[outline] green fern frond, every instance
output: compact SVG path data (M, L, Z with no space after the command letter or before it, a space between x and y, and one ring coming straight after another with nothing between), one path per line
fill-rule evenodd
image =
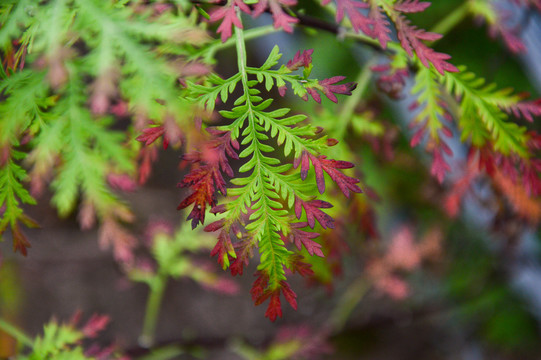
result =
M478 78L462 66L460 73L445 73L443 80L448 92L461 99L462 104L460 117L460 124L463 129L462 138L471 137L476 146L483 146L489 139L493 144L496 150L506 155L514 153L522 157L528 157L526 128L510 121L508 115L497 106L503 106L506 101L514 101L509 95L508 90L496 90L495 85L486 85L484 79ZM484 129L478 129L478 125L482 125Z
M27 179L27 174L25 170L14 161L21 160L25 157L24 153L14 150L10 150L10 157L4 165L0 167L0 204L4 204L5 208L0 218L0 236L9 225L13 229L18 221L25 221L21 205L22 203L34 205L36 201L29 193L21 183Z

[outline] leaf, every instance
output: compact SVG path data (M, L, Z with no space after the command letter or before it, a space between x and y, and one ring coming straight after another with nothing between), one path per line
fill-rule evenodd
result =
M137 137L136 140L142 142L147 146L151 145L151 144L159 138L163 136L164 136L163 142L163 146L165 150L168 146L169 142L164 135L165 131L164 126L156 126L154 127L145 128L142 134Z
M413 56L413 50L420 61L425 67L429 67L431 63L437 71L442 75L446 72L459 72L458 68L446 61L452 57L449 55L437 52L425 45L422 41L434 41L440 39L441 35L435 33L427 32L423 29L419 29L409 23L411 22L402 15L398 15L395 19L395 23L397 27L398 37L403 47L410 57Z
M401 12L408 13L413 13L422 12L426 9L431 5L430 2L421 1L417 0L404 0L400 2L399 2L394 5L394 9Z
M250 9L242 0L232 0L228 5L221 7L216 8L215 10L210 13L210 22L216 22L222 19L222 21L217 30L217 33L221 34L221 39L224 43L232 34L232 25L242 29L242 24L240 20L237 16L235 8L238 7L242 11L248 14L252 13Z
M371 19L367 18L361 11L361 9L365 9L369 6L367 4L359 1L351 0L335 0L336 4L336 22L338 23L342 21L345 15L347 15L352 25L353 29L357 32L361 31L371 37L372 31L371 27L372 23ZM331 1L329 0L323 0L321 4L326 5Z
M306 214L307 220L308 225L313 229L315 225L315 219L319 222L323 229L330 228L334 228L334 222L333 218L319 209L322 208L330 208L333 206L329 203L321 200L312 200L308 202L303 201L297 197L295 200L295 213L298 219L301 219L302 212L302 208L304 208Z
M274 26L276 29L283 28L287 32L291 33L293 31L292 24L298 23L298 19L289 15L284 12L283 7L294 6L297 4L297 0L259 0L255 6L253 16L257 17L261 14L268 8L272 14Z
M320 193L325 192L325 183L323 170L325 171L338 186L345 196L349 198L350 191L359 193L363 191L356 185L359 181L359 180L345 175L338 170L351 168L355 165L349 162L327 159L325 155L315 156L306 152L303 152L299 160L296 162L297 166L300 161L301 165L301 176L303 180L306 179L310 162L312 162L315 172L317 185Z
M307 68L311 66L312 64L312 57L311 57L314 51L313 49L308 49L310 50L305 50L301 53L300 49L294 56L293 59L289 60L286 65L287 68L292 72L297 70L302 67L303 68Z
M278 46L276 44L271 51L265 62L261 67L260 70L265 70L269 69L277 64L282 55L279 51L280 51Z
M322 257L324 257L320 244L312 240L320 235L317 233L300 230L300 228L306 227L308 223L302 222L300 223L295 223L291 225L291 232L289 236L290 241L294 243L299 250L303 250L302 249L303 244L307 251L311 256L316 255Z

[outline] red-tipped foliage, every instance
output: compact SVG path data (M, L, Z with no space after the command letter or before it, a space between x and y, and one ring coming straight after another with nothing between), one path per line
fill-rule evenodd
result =
M212 257L218 254L218 258L217 260L220 265L225 269L230 255L235 253L231 240L226 230L222 230L218 236L218 240L210 255Z
M344 15L347 15L351 22L352 26L356 32L362 31L364 33L371 36L372 32L371 26L372 24L372 20L365 16L361 11L361 9L366 9L369 5L360 1L350 0L335 0L336 4L336 21L339 22L344 18ZM331 1L329 0L323 0L321 4L326 5Z
M317 233L300 230L308 225L306 222L300 222L291 224L291 232L289 235L289 240L296 245L296 247L301 251L303 244L309 254L313 256L314 254L321 257L324 257L320 244L312 240L320 235Z
M143 129L143 133L136 138L136 140L141 142L148 146L155 142L158 139L163 136L163 145L164 149L167 149L169 143L169 139L167 137L165 133L165 129L163 125L158 126L150 127Z
M228 156L237 160L238 156L234 149L239 147L237 140L231 140L230 133L208 128L208 132L215 137L203 145L201 152L194 151L187 154L182 158L193 163L192 169L179 184L180 187L190 187L193 192L185 199L180 203L177 209L184 209L193 203L193 208L187 219L192 221L192 228L195 228L199 222L203 225L207 203L213 207L217 205L217 193L218 189L223 195L227 195L226 184L221 172L225 172L228 176L233 176L233 172L228 162Z
M431 63L437 71L443 75L445 71L452 72L459 72L458 68L446 61L452 57L449 55L437 52L423 43L422 41L434 41L440 39L442 36L438 34L419 29L415 26L411 25L409 20L402 15L398 15L395 22L397 29L398 37L402 46L408 54L410 56L412 56L414 50L421 62L424 66L429 67Z
M137 177L139 185L143 185L147 181L151 174L152 170L152 165L158 158L158 151L156 147L143 147L140 151L138 155L138 161L140 162L138 170L138 175Z
M269 304L265 313L265 317L269 318L270 320L274 322L275 321L277 317L282 317L282 313L279 290L275 291L270 294L270 299Z
M332 101L336 103L338 100L335 94L351 95L351 93L356 87L356 83L351 82L342 84L334 85L346 78L343 76L336 76L331 78L319 81L317 86L311 87L305 87L308 92L317 103L321 103L321 98L319 94L316 89L320 91Z
M101 332L106 328L110 321L109 316L103 315L93 314L82 329L83 334L88 338L95 338Z
M293 32L292 24L298 23L298 19L287 14L283 10L282 6L295 6L298 2L295 0L261 0L255 5L254 9L253 16L256 17L263 13L268 7L272 14L275 29L282 28L287 32Z
M221 39L224 43L232 34L232 27L233 25L239 28L243 28L242 24L236 13L235 7L238 6L240 10L248 14L251 12L250 8L241 0L233 0L229 5L221 7L216 8L214 11L210 13L210 22L216 22L223 19L217 30L217 33L221 34Z
M22 231L18 223L17 223L10 229L12 230L13 244L13 248L14 252L15 252L19 251L23 256L27 256L27 249L31 247L31 245L27 238Z
M515 103L511 104L507 107L503 107L504 110L508 112L513 114L514 116L518 118L522 117L528 121L533 123L534 117L541 117L541 99L530 101L522 101ZM527 97L526 93L523 97Z
M442 183L446 173L451 170L449 166L445 160L442 153L441 148L436 148L433 152L433 159L431 167L431 175L437 178L440 183Z
M251 257L253 256L253 249L254 245L250 240L246 240L235 243L234 246L236 250L237 258L233 260L230 266L231 274L234 276L238 275L242 275L243 273L244 266L247 266Z
M322 208L330 208L333 206L329 203L321 200L312 200L306 202L297 197L295 200L295 213L298 219L300 219L302 214L302 208L304 208L306 214L307 220L308 225L313 229L315 225L315 220L317 220L324 229L329 228L334 228L334 220L332 217L320 210Z
M217 168L207 164L198 168L193 169L189 174L185 176L181 183L179 183L180 188L189 186L194 191L178 205L177 210L183 209L193 204L193 208L187 219L188 220L192 219L192 228L195 228L199 222L203 225L205 216L206 206L207 202L211 206L215 206L217 200L216 189L224 190L223 194L225 195L225 181Z
M299 254L293 254L295 255L291 255L289 269L290 269L292 273L299 273L301 276L306 277L311 277L314 275L314 271L311 269L312 265L303 261L303 256Z
M410 76L407 68L393 68L388 64L381 64L371 67L372 71L379 73L376 83L377 88L388 96L392 99L395 100L399 99L403 97L403 90L406 83L406 79Z
M513 14L508 10L494 2L491 4L496 14L495 22L489 23L489 35L493 38L500 36L507 48L514 54L523 53L527 51L527 49L521 38L522 26L509 26L509 19L513 17Z
M282 317L282 312L280 298L280 291L293 309L297 309L296 295L287 282L282 280L280 283L280 287L276 289L267 289L268 283L268 278L266 274L258 271L255 275L259 277L254 282L251 289L252 299L256 306L261 304L270 298L269 304L265 313L265 317L269 318L271 321L275 321L277 317Z
M295 159L294 168L298 167L299 163L301 164L301 177L304 181L306 179L311 161L314 168L318 189L322 194L325 190L324 170L329 176L335 182L346 197L349 197L350 192L359 193L363 191L356 185L359 181L358 179L346 176L338 170L352 168L354 165L350 162L328 159L323 155L316 156L304 151L299 158Z
M390 26L390 24L386 15L378 5L374 2L375 3L371 3L369 17L373 20L372 26L373 30L373 34L370 35L378 40L383 49L385 49L388 42L392 40L390 36L392 32Z
M406 13L414 13L421 12L425 10L431 5L430 2L426 2L417 0L404 0L394 5L394 9L401 12Z
M286 65L287 68L291 71L295 71L302 67L304 68L309 67L312 62L312 57L311 57L314 51L313 49L308 49L310 50L305 50L301 53L300 49L294 56L293 59L289 60Z

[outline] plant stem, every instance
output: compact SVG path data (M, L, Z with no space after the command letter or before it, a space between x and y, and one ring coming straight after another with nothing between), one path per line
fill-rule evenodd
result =
M150 288L150 293L147 301L144 320L143 328L141 336L139 338L139 344L143 347L151 347L154 343L155 331L161 305L167 281L167 275L158 274L156 278L149 284Z
M370 288L370 282L363 276L361 276L352 283L340 299L331 315L330 320L331 329L336 332L342 330L348 319L355 308L360 302Z
M2 319L0 319L0 329L15 339L22 344L26 346L31 347L33 346L33 341L23 332L19 329L13 325Z
M341 139L344 137L347 127L350 122L356 106L361 100L370 83L372 73L371 68L373 64L373 61L367 61L364 65L356 81L357 82L357 86L350 97L348 97L341 110L338 116L338 124L335 133L333 134L336 138Z
M434 32L443 35L445 35L463 20L468 15L470 8L469 1L465 1L462 5L456 8L450 13L436 24L429 32ZM431 41L430 44L433 44L439 40Z
M235 32L236 38L235 42L236 44L238 67L240 74L241 72L243 86L246 93L248 91L247 86L247 81L246 63L247 59L245 43L244 32L242 28L235 27ZM237 18L238 16L240 20L241 13L240 15L240 9L236 8L237 14ZM249 101L249 97L247 97L247 101Z
M276 29L273 25L267 25L269 26L264 26L252 29L246 30L244 33L244 39L248 40L260 37L280 31L280 29ZM207 48L206 51L209 51L212 55L218 51L234 46L238 41L232 37L225 42L221 42L221 40L218 40Z

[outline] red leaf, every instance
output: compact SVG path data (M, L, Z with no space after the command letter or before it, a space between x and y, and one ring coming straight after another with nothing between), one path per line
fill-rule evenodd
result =
M158 152L157 148L153 147L145 147L140 150L138 155L138 159L140 163L138 171L138 181L139 185L143 184L147 181L150 176L152 169L152 164L157 160L158 156Z
M289 60L286 65L287 68L291 71L295 71L302 67L305 68L309 66L312 62L312 57L311 57L314 51L313 49L308 49L310 50L304 50L301 54L300 50L294 55L293 59Z
M167 149L169 142L165 135L165 130L163 125L159 125L161 126L150 127L143 129L143 133L136 138L136 140L145 143L146 147L150 145L158 139L163 136L163 143L164 149Z
M225 219L221 219L221 220L216 221L206 226L204 229L205 232L212 232L216 231L220 229L224 226L225 222Z
M410 56L412 56L414 50L422 64L428 68L431 63L438 72L443 75L445 71L454 72L459 72L458 68L446 61L451 58L449 55L437 52L425 45L421 40L430 41L434 41L440 39L442 35L434 33L428 32L422 29L419 29L412 25L410 25L410 21L402 15L398 15L395 20L398 36L402 46L408 54Z
M216 207L217 196L216 192L220 191L223 195L227 195L226 183L222 175L221 171L225 172L228 176L233 176L233 171L229 164L227 156L231 158L237 159L238 155L234 149L239 147L238 142L231 140L230 132L220 131L212 128L206 129L214 138L201 145L202 152L194 151L183 156L184 160L189 161L195 164L202 163L198 167L192 166L192 170L184 178L179 184L180 188L189 186L193 191L188 197L181 202L177 208L179 210L193 204L193 208L187 219L192 221L192 228L195 228L199 222L203 225L207 203L212 207Z
M267 287L268 283L268 278L266 274L258 271L256 273L257 278L252 285L250 292L252 296L252 300L254 301L255 305L261 304L269 295L265 296L265 291Z
M300 229L307 226L307 223L303 222L301 223L295 223L291 224L291 232L289 236L289 240L294 243L299 250L301 250L303 244L309 254L313 256L314 254L321 257L325 257L321 249L321 245L311 239L318 237L320 233L309 232L301 230Z
M238 242L234 244L235 250L236 248L237 257L230 266L231 274L236 277L237 274L242 275L244 266L249 264L249 260L253 255L253 250L254 244L250 241L247 240L245 241Z
M82 330L83 334L88 338L95 338L100 332L104 330L110 321L109 317L105 315L94 314L86 323Z
M297 303L296 298L297 296L286 281L282 281L280 282L281 288L281 290L285 298L293 309L297 311Z
M270 297L270 301L266 311L265 313L265 317L269 318L270 320L274 322L275 321L277 317L282 317L282 312L280 300L279 295L279 291L277 292L273 292Z
M313 229L315 225L315 219L319 222L324 229L329 228L334 228L334 222L333 218L319 209L322 208L330 208L333 206L329 203L324 201L318 200L314 200L307 202L303 201L297 197L295 201L295 212L298 219L300 219L302 214L302 208L304 208L307 218L308 225Z
M255 273L258 277L252 286L251 292L253 300L256 306L262 304L266 299L270 298L269 304L265 313L265 317L269 318L271 321L275 321L277 317L282 317L282 312L280 298L280 290L293 309L297 309L296 295L290 287L288 283L284 281L280 281L280 287L272 290L267 289L268 281L268 277L264 274L260 272Z
M331 101L337 103L337 98L335 94L351 95L351 91L353 91L356 87L356 83L351 82L337 85L333 85L345 79L345 76L336 76L331 78L322 80L318 82L319 85L318 90L322 91ZM318 103L321 102L315 99ZM312 97L315 96L311 93Z
M293 273L298 272L301 276L306 277L310 277L314 275L314 271L311 269L312 265L308 263L302 261L303 257L302 256L298 254L293 254L295 255L291 255L290 262L290 269Z
M323 155L315 156L305 151L304 150L300 157L301 167L301 177L303 180L306 178L309 166L309 161L311 161L314 168L318 189L322 194L325 190L325 183L323 170L325 171L338 186L345 196L349 198L350 191L360 193L363 191L356 185L359 181L359 180L345 175L337 170L351 168L355 165L349 162L328 159ZM297 166L299 161L296 161L294 165Z
M225 269L226 262L224 262L230 258L228 257L235 258L235 251L230 238L226 230L222 230L218 236L218 241L213 249L210 254L211 257L218 255L218 259L217 260L221 267Z
M13 238L13 246L14 252L15 252L19 251L23 256L27 256L27 249L31 247L30 243L20 228L19 224L15 222L15 225L11 227L12 234Z
M206 206L207 202L211 207L216 205L216 186L225 190L225 182L219 172L214 168L207 165L193 170L187 175L185 177L179 185L180 187L190 186L194 191L178 205L177 210L184 209L193 203L193 208L187 219L188 220L192 219L192 228L195 228L199 222L203 225L205 216Z

